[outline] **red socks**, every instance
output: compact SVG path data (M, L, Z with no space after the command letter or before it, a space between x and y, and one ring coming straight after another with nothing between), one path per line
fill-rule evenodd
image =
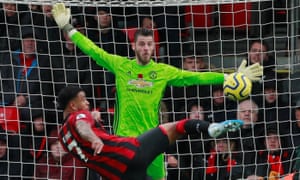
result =
M184 119L179 121L178 121L176 125L176 131L181 134L185 134L185 125L188 120L189 119Z

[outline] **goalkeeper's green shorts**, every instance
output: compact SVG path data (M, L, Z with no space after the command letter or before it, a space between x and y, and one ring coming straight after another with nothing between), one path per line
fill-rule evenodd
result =
M153 180L158 179L160 179L166 177L166 173L164 161L164 156L165 155L161 154L160 155L156 157L148 167L147 170L147 175L151 177Z

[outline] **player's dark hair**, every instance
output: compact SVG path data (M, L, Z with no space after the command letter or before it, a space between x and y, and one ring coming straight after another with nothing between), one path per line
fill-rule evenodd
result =
M139 29L135 32L134 39L135 43L136 41L139 35L140 36L152 36L153 38L153 31L150 29L145 28L141 28Z
M75 86L68 86L64 88L59 92L57 102L58 102L58 106L59 108L64 110L70 101L76 97L79 92L84 91L82 88Z

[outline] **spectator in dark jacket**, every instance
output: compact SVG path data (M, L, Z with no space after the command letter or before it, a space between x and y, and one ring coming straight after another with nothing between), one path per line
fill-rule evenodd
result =
M194 176L198 175L199 169L203 167L202 161L204 154L207 149L205 149L209 141L208 134L204 133L201 136L201 140L199 140L199 136L189 135L190 136L185 136L176 141L175 145L171 146L167 156L168 174L167 179L174 180L178 179L189 180ZM205 112L203 108L200 104L194 103L189 103L188 106L188 110L187 114L183 119L187 118L188 119L196 119L200 121L205 121Z
M100 47L109 53L115 54L128 57L133 57L134 53L129 44L129 41L125 33L118 29L114 27L113 20L113 16L109 7L98 7L96 10L96 14L94 17L94 22L97 26L89 29L87 36L92 40ZM103 106L101 103L99 106L106 109L114 107L115 100L114 102L115 94L115 78L113 74L104 70L103 68L98 65L92 60L93 79L93 83L97 90L95 95L98 98L108 97L110 100L109 105ZM105 84L106 86L102 85Z
M198 103L201 101L202 104L206 104L203 102L205 101L209 102L208 98L211 94L210 93L210 87L212 86L206 85L197 86L199 85L193 85L195 86L181 87L167 87L164 97L168 108L171 112L175 112L175 116L176 120L178 120L182 118L182 116L186 116L185 113L190 111L187 108L186 104ZM208 64L204 61L202 53L198 51L194 52L193 50L189 49L184 51L184 56L183 60L182 67L184 70L193 71L207 71L208 69ZM208 104L210 103L205 103Z
M273 127L268 127L265 134L264 147L265 149L258 152L256 157L257 161L257 171L252 175L249 177L254 177L258 178L259 177L265 179L278 179L290 173L291 173L291 169L293 166L292 160L293 158L293 152L288 149L286 149L282 148L280 135L277 130Z
M67 34L62 32L62 36L64 37L63 48L63 52L62 56L56 56L52 58L51 63L51 67L52 67L55 90L55 93L57 96L61 89L69 85L73 85L77 86L80 85L85 91L88 98L92 99L93 95L92 88L92 82L90 68L92 63L89 57L83 54L83 52L78 48L74 44L67 35ZM84 24L78 16L77 18L73 18L73 26L75 27L83 33L84 33ZM99 78L104 78L102 77L96 77ZM92 107L94 107L92 103Z
M2 94L0 97L1 101L1 105L9 105L16 106L20 109L21 120L25 122L29 119L22 119L24 113L28 113L29 108L39 107L46 108L53 108L53 100L52 81L48 55L38 53L38 49L35 38L37 36L33 32L31 28L27 27L22 30L22 48L18 50L4 54L3 58L1 61L0 74L1 72L1 90Z
M237 119L243 120L244 121L244 125L242 126L241 130L236 133L236 137L241 139L240 140L238 144L237 151L240 151L241 160L243 160L241 162L244 166L243 178L245 178L250 175L254 173L255 169L255 152L262 149L263 148L263 144L261 142L261 137L263 136L264 130L264 126L260 123L264 123L258 119L258 108L257 104L253 101L249 99L243 101L238 104L237 113Z
M298 100L295 107L292 112L292 120L291 124L292 126L291 133L287 136L288 142L287 142L289 147L294 148L300 146L300 101ZM287 129L290 130L290 129L291 128Z
M209 152L203 160L201 160L202 165L199 169L199 173L194 175L193 180L199 180L203 179L208 180L229 180L241 179L243 171L238 154L236 151L237 146L237 140L229 134L226 135L211 141L211 144Z
M47 151L47 136L48 136L51 129L51 126L53 126L53 123L48 123L52 121L56 123L56 121L49 119L53 117L51 116L49 112L40 108L32 108L27 115L27 119L30 119L30 126L27 126L25 131L22 134L21 141L22 139L22 151L23 171L23 176L28 177L32 177L34 174L34 164L38 161L44 156Z
M3 180L20 180L22 179L21 174L20 150L19 141L19 136L15 134L13 135L1 129L0 132L0 179Z
M274 79L275 77L275 60L269 51L270 51L269 46L265 41L258 39L254 39L256 40L251 41L249 46L248 57L248 64L260 63L264 68L264 78L267 79ZM263 86L261 82L255 82L254 84L253 82L252 93L254 98L258 97L259 99L262 95L263 91Z
M18 12L18 8L17 4L13 3L3 3L2 6L3 10L0 13L0 50L9 50L13 51L18 49L20 46L20 24L21 14L22 13Z
M263 119L267 126L271 125L278 130L281 135L285 135L290 134L290 124L291 114L290 110L291 110L289 105L283 101L278 90L277 83L274 81L266 81L264 84L264 93L260 102L258 102L258 105L260 109L260 119Z
M212 93L211 102L206 104L208 110L210 110L210 112L208 116L208 120L212 122L220 122L224 120L225 119L234 119L236 114L236 102L233 101L225 97L223 91L223 86L221 85L214 85L212 88Z

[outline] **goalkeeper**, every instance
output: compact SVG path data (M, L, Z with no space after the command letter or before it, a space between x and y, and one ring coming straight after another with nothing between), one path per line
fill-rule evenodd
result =
M212 72L195 72L185 71L166 64L154 62L151 58L155 48L155 44L152 31L147 29L138 29L135 35L135 40L132 46L135 53L135 59L131 60L125 57L109 54L97 46L90 40L78 31L69 23L71 14L69 8L65 8L64 3L58 3L53 6L52 13L57 24L63 31L67 32L71 40L85 53L95 60L97 64L114 73L116 78L116 101L114 127L115 134L123 136L138 136L150 129L159 126L159 113L160 102L164 93L166 86L184 86L197 85L222 84L227 75L222 73ZM159 155L148 168L147 174L153 179L163 179L165 175L164 160L163 155ZM255 81L259 80L262 75L262 68L258 63L247 67L245 60L240 66L238 71L246 75L250 80Z

